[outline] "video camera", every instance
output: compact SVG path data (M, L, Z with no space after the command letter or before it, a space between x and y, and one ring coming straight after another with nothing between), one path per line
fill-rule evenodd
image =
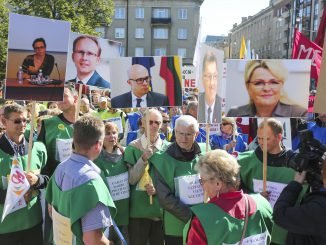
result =
M299 172L305 171L307 172L306 177L307 182L311 186L312 190L318 190L323 186L321 170L325 159L326 159L326 145L321 144L317 139L314 139L312 132L308 130L299 131L299 135L301 142L299 150L299 153L294 153L289 157L287 161L286 166L291 168Z

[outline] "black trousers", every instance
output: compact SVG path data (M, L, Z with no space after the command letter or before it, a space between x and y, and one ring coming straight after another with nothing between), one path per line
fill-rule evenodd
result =
M165 245L182 245L183 243L183 237L175 236L165 235L164 237L165 241Z
M129 223L129 239L130 245L164 245L164 236L163 232L162 221L155 221L150 219L144 218L130 218Z
M41 221L41 223L31 228L24 230L13 232L12 233L0 234L0 244L7 245L32 245L30 244L37 245L41 245L43 244L42 223Z

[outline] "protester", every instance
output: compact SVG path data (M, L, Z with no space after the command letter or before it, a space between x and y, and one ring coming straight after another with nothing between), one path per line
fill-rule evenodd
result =
M94 163L100 168L107 180L108 185L110 193L115 204L117 210L117 214L114 219L119 228L123 233L124 237L126 238L128 233L127 228L129 221L129 194L128 169L124 163L123 158L124 148L118 144L118 128L115 124L111 122L107 122L105 125L105 135L103 143L103 147L101 152L97 159L94 160ZM111 237L114 233L111 228L109 240L117 242L115 237Z
M25 176L29 183L30 187L28 191L24 196L24 200L21 200L16 203L16 210L8 214L0 224L0 244L16 245L27 244L43 245L42 224L42 210L38 190L44 188L49 178L44 175L40 175L40 171L45 165L47 158L47 153L43 142L34 142L32 147L30 169L27 168L28 148L28 142L24 137L27 121L27 112L25 108L17 104L12 104L4 106L3 113L2 122L6 129L5 133L0 139L0 157L1 167L0 172L2 179L0 183L0 213L2 218L4 208L5 200L10 193L7 192L8 180L13 166L12 161L16 158L23 170L27 172L24 177L16 174L11 179L14 183L24 181Z
M175 132L176 142L172 143L165 151L157 153L150 159L155 168L155 176L154 183L157 191L156 192L159 202L163 209L165 241L165 245L177 245L182 244L182 234L184 226L191 217L190 205L193 204L203 202L203 197L193 200L187 198L187 190L196 188L196 177L198 178L197 172L194 167L198 160L199 156L205 152L205 144L198 144L195 140L199 132L199 127L196 119L189 115L181 115L176 121ZM182 183L183 189L180 186L178 183Z
M112 221L111 214L114 216L116 212L109 190L101 175L101 171L93 162L98 156L102 149L104 137L104 124L100 119L89 116L85 116L74 122L74 131L73 135L74 149L74 153L66 160L59 165L49 183L46 194L46 199L49 204L49 211L52 215L53 222L53 226L59 229L65 229L64 224L70 224L71 230L64 231L71 234L76 238L76 244L109 244L109 240L103 235L103 229L112 226ZM62 244L71 243L68 236L64 236L59 232L53 232L54 241L57 245L59 240Z
M157 109L151 109L142 116L142 125L144 128L144 134L139 138L131 142L127 147L125 153L125 161L129 168L129 181L131 190L130 197L130 210L129 231L130 245L164 245L164 236L162 226L162 222L161 209L157 200L157 191L153 184L154 178L151 157L155 151L163 150L163 142L159 136L159 132L162 122L162 115ZM149 126L150 135L149 136L146 129ZM147 115L149 120L147 123ZM152 203L150 203L150 199L152 199ZM148 139L150 143L147 143Z
M203 204L191 207L191 209L194 214L186 240L188 245L207 244L236 244L239 242L243 244L249 243L254 239L259 237L260 244L269 244L271 239L271 234L273 225L272 216L272 210L270 204L260 194L250 195L244 194L239 188L240 180L239 171L240 167L235 158L229 155L223 150L215 150L209 152L200 158L197 166L200 174L200 183L210 199L208 204Z
M170 126L170 118L168 114L164 112L162 112L162 120L163 118L161 129L160 127L160 132L161 136L162 134L164 135L164 139L168 141L171 141L172 136L173 132L172 128Z

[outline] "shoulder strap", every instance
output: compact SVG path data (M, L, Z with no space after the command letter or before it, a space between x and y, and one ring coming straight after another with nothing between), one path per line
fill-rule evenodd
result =
M249 202L246 194L244 194L245 202L245 221L243 229L243 231L241 239L239 243L239 245L242 245L243 241L245 237L246 232L248 223L248 219L249 207Z

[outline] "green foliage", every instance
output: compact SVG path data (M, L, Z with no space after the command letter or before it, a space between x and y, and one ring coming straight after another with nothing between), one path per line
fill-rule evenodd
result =
M91 35L98 35L95 28L102 26L108 26L110 25L114 9L114 5L113 0L0 0L0 57L0 79L4 77L6 62L7 47L8 27L8 14L9 10L6 6L10 5L10 12L27 15L67 21L71 22L71 31Z

